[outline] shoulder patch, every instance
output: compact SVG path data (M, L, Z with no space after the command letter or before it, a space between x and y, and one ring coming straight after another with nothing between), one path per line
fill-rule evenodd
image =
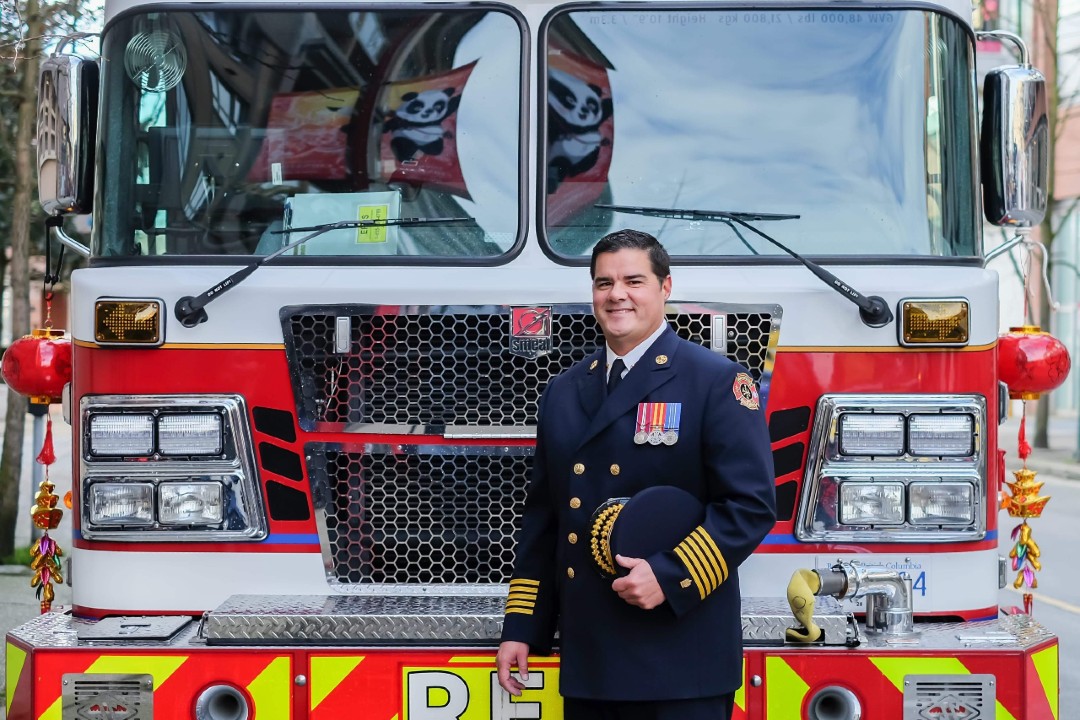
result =
M733 384L733 394L740 404L749 409L754 410L759 409L760 405L758 392L753 380L747 373L738 373L735 378Z

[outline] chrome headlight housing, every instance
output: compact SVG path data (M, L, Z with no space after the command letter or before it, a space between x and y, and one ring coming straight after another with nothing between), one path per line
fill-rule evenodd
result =
M795 530L798 539L810 542L949 542L980 539L985 536L986 478L985 398L973 395L832 395L820 399L813 432Z
M233 541L260 540L267 535L267 520L257 479L254 454L243 399L237 396L171 395L167 396L85 396L81 402L81 447L82 535L89 539L141 541Z

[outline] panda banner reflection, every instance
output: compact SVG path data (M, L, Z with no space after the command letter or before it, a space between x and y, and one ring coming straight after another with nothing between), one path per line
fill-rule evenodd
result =
M391 83L384 92L380 114L383 118L379 165L381 180L417 189L426 186L441 189L469 199L468 193L459 163L456 140L457 111L464 88L476 63L474 62L446 73Z
M613 106L607 68L553 41L548 53L546 190L548 197L548 223L557 225L599 200L607 180L612 157L614 134Z

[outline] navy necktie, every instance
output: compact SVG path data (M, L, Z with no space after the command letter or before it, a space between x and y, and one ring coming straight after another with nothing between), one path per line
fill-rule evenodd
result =
M625 368L625 362L620 358L614 361L610 368L607 384L607 389L608 395L612 394L622 379L622 375Z

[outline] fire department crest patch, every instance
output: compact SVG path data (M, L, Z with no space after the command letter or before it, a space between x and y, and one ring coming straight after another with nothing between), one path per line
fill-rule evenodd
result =
M756 410L760 408L759 394L752 378L747 373L738 373L734 379L733 388L733 393L736 399L745 407L752 410Z
M551 353L552 348L552 310L550 306L540 306L518 307L511 307L510 354L532 359Z

